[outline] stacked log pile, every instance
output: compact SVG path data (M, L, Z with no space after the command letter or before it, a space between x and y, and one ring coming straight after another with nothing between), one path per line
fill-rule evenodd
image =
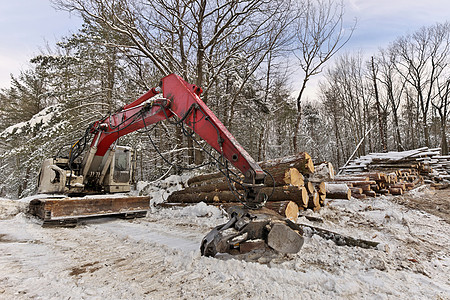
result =
M440 156L440 148L430 149L426 147L400 152L374 153L360 157L352 161L341 169L342 175L337 176L335 180L345 182L351 190L353 196L358 198L373 197L379 195L400 195L404 192L424 183L430 183L433 188L443 188L449 186L448 181L450 178L450 156Z
M296 219L299 210L311 209L316 210L323 206L326 195L326 189L325 182L330 176L334 176L334 170L331 164L326 163L319 166L318 173L309 154L305 152L301 152L294 155L258 163L262 168L271 174L271 176L266 176L262 192L270 197L266 205L268 207L291 219ZM173 193L167 198L167 203L195 203L204 202L209 204L226 206L239 204L239 198L237 193L244 194L241 184L230 183L222 173L217 173L201 175L193 177L188 180L188 188ZM230 187L235 190L231 191Z
M362 173L356 173L340 175L337 175L332 182L326 184L332 186L344 185L348 187L351 192L351 196L361 199L368 197L375 197L383 195L399 195L420 185L424 182L423 178L416 169L399 169L388 173L377 171Z
M418 171L420 175L429 180L433 180L438 182L444 180L450 180L450 156L440 156L440 148L435 148L431 149L427 147L417 149L399 152L375 153L371 153L353 160L347 165L341 168L341 173L348 174L376 171L389 172L404 169L413 169Z

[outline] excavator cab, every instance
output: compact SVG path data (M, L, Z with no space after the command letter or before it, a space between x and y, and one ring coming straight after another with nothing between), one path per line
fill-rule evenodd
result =
M133 165L133 152L131 148L122 146L117 146L111 163L108 171L104 179L104 183L105 191L109 193L124 192L129 192L134 170Z
M42 164L38 179L38 194L91 194L104 192L109 193L129 192L133 177L134 168L133 159L134 152L131 147L119 146L114 146L108 153L98 167L98 172L92 172L83 176L82 172L84 161L82 164L76 163L69 164L69 159L58 157L47 159Z

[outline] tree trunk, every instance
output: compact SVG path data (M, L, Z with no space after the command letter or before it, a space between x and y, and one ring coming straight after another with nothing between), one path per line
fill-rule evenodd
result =
M441 125L441 151L442 155L448 155L449 153L449 149L446 134L446 120L443 120L442 124Z
M375 95L377 114L380 138L383 150L382 152L386 152L387 150L387 145L383 129L383 126L381 112L377 83L377 79L375 69L374 59L372 55L371 61L372 71L372 76Z

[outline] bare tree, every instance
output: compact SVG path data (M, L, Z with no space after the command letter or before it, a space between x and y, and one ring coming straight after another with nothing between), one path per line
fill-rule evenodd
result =
M401 139L399 119L399 110L402 98L405 92L405 87L406 83L405 79L400 76L396 70L395 66L397 57L395 51L390 47L386 50L380 50L380 54L375 60L379 70L379 75L377 79L381 82L383 88L387 98L390 108L392 114L394 130L394 139L397 151L401 151L405 150Z
M294 47L293 51L298 60L300 68L303 72L303 79L296 102L298 112L295 130L293 137L294 152L298 151L297 141L298 137L298 133L301 121L301 101L308 82L310 78L322 72L324 64L344 46L350 39L355 28L356 22L347 30L344 29L344 6L342 1L328 0L321 0L317 1L311 0L306 0L302 5L297 21Z
M358 53L357 55L343 55L338 57L334 66L327 70L325 77L324 89L325 97L333 100L334 105L338 105L342 110L339 112L344 120L345 128L348 139L344 144L352 144L356 145L362 139L370 126L372 116L370 107L372 103L369 91L370 83L365 79L370 78L363 67L362 54ZM364 141L359 151L359 155L365 155L366 141Z
M204 102L209 99L208 92L217 80L221 80L228 66L233 65L233 61L246 61L246 72L240 79L238 94L242 92L244 86L270 51L275 51L279 44L285 28L289 22L287 17L290 12L290 1L278 0L274 1L244 0L231 1L227 0L210 1L202 0L155 0L151 1L119 0L54 0L58 7L78 12L86 19L108 28L116 33L120 39L105 41L109 46L123 49L130 56L144 57L154 65L163 76L173 72L183 75L188 81L194 82L204 90ZM200 153L196 152L196 163L202 160ZM234 103L239 98L235 94ZM229 116L232 120L233 113Z
M449 155L449 148L447 138L447 121L449 117L450 113L450 78L446 77L448 78L441 84L438 82L437 86L438 92L436 99L432 101L433 107L438 111L440 119L441 133L441 151L443 155Z
M397 39L394 46L400 58L396 66L399 72L409 84L415 89L417 105L419 107L421 115L421 121L425 144L428 148L430 145L430 140L428 124L428 115L432 99L436 96L436 87L437 81L448 64L449 46L445 38L448 33L449 27L449 23L437 24L431 27L423 27L418 31L411 35Z
M372 55L371 60L370 67L372 74L372 78L374 93L375 102L376 104L377 116L379 131L380 138L382 144L383 152L387 152L387 140L385 135L383 117L381 109L380 98L377 81L379 80L377 79L378 73L378 69L375 65L374 61L374 57Z

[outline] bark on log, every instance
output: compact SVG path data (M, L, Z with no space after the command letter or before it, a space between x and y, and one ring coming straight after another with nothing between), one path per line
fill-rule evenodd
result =
M228 190L196 193L185 193L183 190L174 192L168 197L167 202L174 203L196 203L200 202L211 203L239 202L235 195L232 191ZM279 187L273 188L269 187L265 187L260 191L271 197L270 197L269 201L285 201L289 200L295 202L297 205L306 207L308 203L308 196L305 188L303 187L285 186L287 187ZM244 193L241 189L240 194Z
M360 188L358 187L352 187L348 188L351 190L351 195L354 196L356 194L362 194L363 192L364 191Z
M291 168L296 168L300 173L305 174L309 174L314 172L314 165L312 161L311 157L308 153L304 152L299 152L299 153L289 156L266 161L258 162L258 165L270 173L274 173L278 170L287 170ZM223 177L223 175L220 171L215 173L200 175L192 177L188 181L188 186L193 186L195 183Z
M365 199L367 196L364 194L355 194L353 195L352 193L352 197L359 199Z
M299 153L289 156L275 159L261 162L257 163L261 166L260 167L269 171L269 173L271 168L275 167L284 169L295 168L301 172L299 173L305 174L309 174L314 172L314 165L312 161L311 157L308 153L304 152L299 152Z
M168 197L167 202L172 203L197 203L201 202L210 203L238 202L239 202L235 195L232 191L228 190L221 191L194 193L185 193L183 190L174 192Z
M376 181L372 180L367 180L369 181L348 181L350 184L351 182L353 187L366 186L367 184L372 185L372 184L376 184Z
M274 168L275 172L270 174L273 176L266 176L264 184L268 187L273 187L275 179L275 187L290 185L300 187L304 185L304 179L302 174L295 168L290 168L286 170L282 169L278 169ZM229 190L229 185L226 178L222 176L218 178L210 178L206 180L200 181L196 181L192 182L190 186L183 190L187 193L196 193ZM237 189L243 189L240 185L232 182L232 185ZM202 176L201 178L206 178L206 176Z
M367 191L363 191L364 194L370 197L376 197L376 192L371 190Z
M399 188L403 190L406 190L406 187L405 183L394 183L396 184L391 184L390 187L393 188Z
M315 191L315 190L314 186L312 182L305 182L305 187L307 191L309 194L313 194Z
M309 208L315 210L319 209L320 207L320 197L318 192L316 191L311 195L309 195L308 209Z
M226 182L220 182L214 181L216 182L209 182L208 184L204 184L192 187L188 187L182 190L178 191L180 193L191 194L200 193L204 192L205 193L217 191L215 192L230 190L230 185ZM231 183L232 186L235 186L236 189L240 189L241 187L239 184Z
M403 193L403 189L399 188L389 188L389 192L393 195L402 195Z
M321 195L326 194L326 184L325 182L321 182L319 183L315 183L313 184L316 191Z
M221 172L217 172L215 173L205 174L199 175L189 178L187 182L190 187L194 185L195 183L200 182L206 181L223 177L223 175Z
M314 167L314 173L313 173L308 176L308 180L315 183L317 182L330 181L334 180L335 174L334 168L332 164L329 162L322 162L324 163L316 164Z
M366 175L364 175L352 174L351 176L347 175L336 175L333 181L337 182L344 181L369 181L370 179L370 177Z
M350 200L351 196L351 191L347 185L345 184L336 184L326 183L326 197L332 199L345 199Z

